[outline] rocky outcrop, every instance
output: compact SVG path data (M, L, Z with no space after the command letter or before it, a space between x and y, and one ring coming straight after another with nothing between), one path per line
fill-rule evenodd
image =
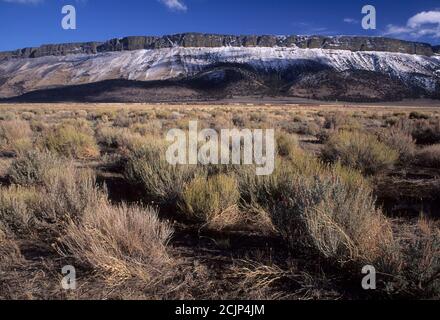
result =
M130 51L142 49L153 49L168 48L177 46L186 47L199 47L210 48L230 46L235 47L288 47L333 49L356 51L374 51L393 52L431 56L435 53L440 53L440 46L431 46L430 44L406 41L388 38L376 37L346 36L327 37L323 36L299 36L245 35L241 36L191 33L184 33L159 37L155 36L134 36L110 40L105 42L95 42L43 45L39 47L19 49L14 51L0 52L0 60L18 58L34 58L46 56L61 56L73 54L93 54L101 52Z
M13 51L0 52L0 59L17 58L35 58L47 56L62 56L72 54L93 54L98 52L97 48L101 44L96 42L88 42L84 43L71 43L65 44L43 45L39 47L35 48L26 48Z
M134 50L136 48L159 44L144 38L127 38L123 41L115 41L102 44L73 45L69 47L50 47L41 52L34 52L33 58L4 60L0 64L0 100L9 98L24 101L121 101L133 102L207 100L232 96L251 96L296 97L329 100L362 101L378 101L399 100L405 98L440 98L440 57L380 52L353 52L344 50L334 51L319 49L312 50L288 47L229 47L193 48L194 42L189 44L184 41L200 41L195 38L174 39L180 46L155 50ZM90 54L64 56L67 49L73 51L86 50ZM104 54L93 54L101 50L117 50L121 51ZM36 57L44 52L59 56ZM315 43L305 43L310 48ZM211 38L213 46L217 40ZM256 38L256 42L264 40Z

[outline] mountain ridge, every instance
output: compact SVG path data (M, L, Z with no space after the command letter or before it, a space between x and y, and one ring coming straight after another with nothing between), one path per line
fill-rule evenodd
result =
M296 97L309 99L355 101L392 101L422 98L440 99L440 55L434 53L437 48L429 45L384 38L352 37L339 37L255 36L232 36L189 34L153 38L139 37L123 38L100 44L77 44L53 45L3 55L0 59L0 100L27 101L84 101L105 102L110 101L129 102L209 100L240 96Z
M232 35L197 33L181 33L172 35L156 36L132 36L111 39L107 41L97 41L55 44L45 44L38 47L30 47L9 51L0 52L0 60L19 58L35 58L47 56L62 56L72 54L94 54L106 52L131 51L145 49L156 49L171 48L176 46L200 48L233 47L296 47L304 49L328 49L356 51L372 51L404 53L431 56L440 52L440 45L436 46L426 43L409 41L383 37L353 36L326 36L314 35L310 36L292 35L277 36L273 35Z

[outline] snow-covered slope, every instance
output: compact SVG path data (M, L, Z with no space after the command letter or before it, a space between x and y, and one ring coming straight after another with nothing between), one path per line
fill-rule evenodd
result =
M137 80L142 81L182 79L194 76L212 66L222 64L235 64L249 66L257 72L295 72L295 67L301 67L313 63L337 72L361 70L375 72L397 79L406 85L419 88L427 92L436 92L440 82L440 56L426 56L384 52L355 52L343 50L287 48L275 47L248 47L192 48L175 47L163 49L111 52L87 55L83 54L62 56L49 56L37 58L15 59L0 61L0 97L12 97L31 91L70 85L85 84L115 79Z

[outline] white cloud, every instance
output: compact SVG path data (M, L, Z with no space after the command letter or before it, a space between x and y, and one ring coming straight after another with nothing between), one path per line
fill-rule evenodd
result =
M400 34L409 33L413 30L411 28L404 26L398 26L390 24L388 26L387 24L387 29L386 34Z
M440 11L426 11L419 13L409 19L407 25L412 28L416 28L422 26L426 24L435 24L438 26L440 23Z
M401 26L389 24L384 34L385 35L405 35L413 38L428 37L436 38L440 38L440 10L435 10L433 11L424 11L417 14L408 19L406 26Z
M343 21L346 23L352 24L356 24L360 22L359 21L355 19L351 18L345 18Z
M183 1L181 0L158 0L170 9L176 11L187 11L187 7Z

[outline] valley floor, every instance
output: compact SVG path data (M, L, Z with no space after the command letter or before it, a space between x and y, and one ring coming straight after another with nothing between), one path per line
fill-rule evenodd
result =
M0 104L0 287L0 299L406 299L440 299L440 103L433 101L406 101L395 104L335 104L301 100L276 102L251 98L223 101L215 105L206 103L188 104ZM275 172L266 178L258 178L243 166L173 167L164 162L165 133L174 128L187 129L190 120L198 120L200 128L275 129L277 150ZM374 264L378 273L377 290L365 291L361 285L363 265ZM67 265L75 266L78 284L76 290L63 290L61 269Z

